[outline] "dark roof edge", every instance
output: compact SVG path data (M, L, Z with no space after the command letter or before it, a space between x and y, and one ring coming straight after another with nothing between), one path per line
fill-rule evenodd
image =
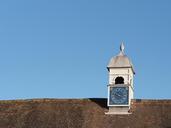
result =
M91 99L92 99L105 100L103 99L107 100L107 98L79 98L81 99L77 98L72 99L66 98L68 99L63 98L57 99L59 98L41 98L39 99L22 99L8 100L0 100L0 103L17 102L41 102L56 101L66 101L64 102L71 101L91 101ZM132 102L138 103L139 102L143 103L150 102L170 102L171 104L171 99L132 99Z

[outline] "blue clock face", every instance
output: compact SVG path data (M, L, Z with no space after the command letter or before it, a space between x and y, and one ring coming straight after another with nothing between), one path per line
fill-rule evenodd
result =
M110 87L110 98L109 96L110 100L109 98L109 104L112 105L128 105L128 87Z

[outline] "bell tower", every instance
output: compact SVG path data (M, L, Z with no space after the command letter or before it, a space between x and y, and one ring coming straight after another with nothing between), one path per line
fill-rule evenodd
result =
M133 99L134 95L134 90L133 81L135 72L133 66L133 65L129 58L125 55L124 50L124 44L122 43L120 47L120 51L118 55L114 57L112 57L107 67L109 73L109 77L108 94L108 104L109 110L107 114L114 114L118 115L123 114L130 114L129 112L131 104L131 99Z

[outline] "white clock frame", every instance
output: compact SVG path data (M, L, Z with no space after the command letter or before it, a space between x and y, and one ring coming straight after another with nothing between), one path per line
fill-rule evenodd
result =
M129 95L130 89L130 85L124 84L118 84L116 85L108 85L108 98L107 103L109 107L122 107L120 106L125 107L129 107L130 105L130 99L129 101L130 97L129 99L130 93ZM110 102L110 88L113 87L128 87L128 104L127 105L123 104L117 105L111 105Z

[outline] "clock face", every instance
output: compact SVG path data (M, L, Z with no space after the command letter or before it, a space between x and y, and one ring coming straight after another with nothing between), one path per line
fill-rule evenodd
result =
M128 87L110 87L110 98L109 96L110 100L109 98L109 104L112 105L128 105Z

